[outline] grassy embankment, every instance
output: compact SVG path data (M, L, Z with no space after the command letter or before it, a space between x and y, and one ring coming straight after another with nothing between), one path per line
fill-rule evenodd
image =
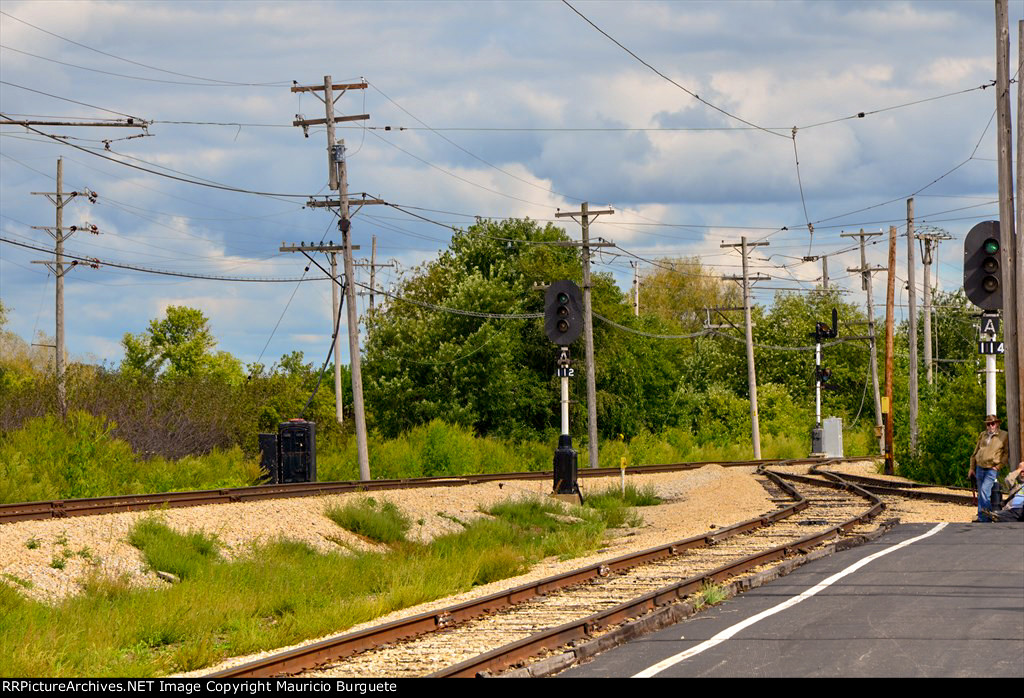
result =
M216 538L196 532L181 534L170 529L156 516L140 520L129 537L152 569L170 572L182 581L159 589L133 589L126 580L95 572L84 580L80 594L53 606L24 599L13 584L0 583L0 674L7 676L153 676L198 669L228 657L274 648L339 631L399 609L449 595L524 572L533 562L550 556L575 557L601 545L608 522L629 519L625 503L604 492L600 508L574 507L569 511L557 502L538 498L504 502L485 510L489 515L463 525L465 530L422 544L405 540L410 521L392 504L367 498L325 512L331 519L369 539L390 541L378 552L318 552L307 545L284 539L253 547L249 554L229 560L222 556ZM631 495L652 503L650 492Z

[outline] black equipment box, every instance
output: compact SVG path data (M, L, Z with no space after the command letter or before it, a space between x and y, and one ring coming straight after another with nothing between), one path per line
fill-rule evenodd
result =
M279 483L304 482L316 482L316 474L315 423L300 419L293 419L279 424L278 435L278 479Z
M278 435L273 433L259 433L258 440L260 455L260 462L261 468L268 478L266 484L278 484L278 464L279 460L278 449Z
M278 441L280 458L278 462L278 474L279 482L316 482L316 423L303 420L290 420L278 426Z

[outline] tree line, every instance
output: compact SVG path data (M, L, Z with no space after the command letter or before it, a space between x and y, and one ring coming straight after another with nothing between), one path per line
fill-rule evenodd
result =
M562 278L581 283L581 250L556 243L569 241L563 229L525 220L481 221L453 235L449 246L434 259L402 275L384 303L366 314L363 374L368 427L387 439L439 420L479 434L517 441L554 442L559 428L558 382L554 375L556 348L545 338L542 319L545 284ZM665 434L697 444L750 443L750 421L742 309L738 285L722 279L697 258L658 259L641 275L641 314L634 317L631 299L606 271L592 274L599 438L623 442ZM203 310L173 305L141 331L123 335L124 359L117 365L73 363L68 370L68 407L110 420L114 434L139 454L176 458L239 446L252 455L258 431L274 431L278 422L299 415L320 380L320 368L295 351L268 365L247 365L219 349ZM778 293L771 304L752 307L762 440L786 439L809 448L814 416L814 326L838 311L841 340L825 349L823 363L833 371L823 398L823 415L843 417L849 451L876 452L867 342L852 337L866 334L867 318L857 298L835 289ZM894 354L897 456L901 464L926 480L959 482L959 460L968 455L984 408L983 386L979 385L970 305L961 293L937 293L934 326L940 360L933 386L922 381L919 450L911 454L906 430L908 353L906 324L899 326ZM0 304L0 424L5 434L56 410L52 360L3 328L5 314ZM347 449L351 434L334 420L334 395L326 378L304 414L317 423L321 452ZM586 438L586 409L581 369L570 390L573 441L581 451ZM719 329L692 339L665 339L704 331L708 320ZM583 356L582 339L573 348L574 358Z

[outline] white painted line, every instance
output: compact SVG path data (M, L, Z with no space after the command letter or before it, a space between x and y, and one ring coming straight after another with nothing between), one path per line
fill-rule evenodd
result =
M943 529L948 524L940 523L924 534L907 540L873 554L851 565L845 569L825 579L815 586L792 598L730 627L724 630L702 643L657 663L633 676L633 678L649 678L687 659L703 652L731 638L739 632L763 619L789 608L815 595L833 584L837 581L875 560L933 535Z

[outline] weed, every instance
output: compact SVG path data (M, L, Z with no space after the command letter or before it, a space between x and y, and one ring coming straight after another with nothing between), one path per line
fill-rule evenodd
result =
M441 518L452 521L454 523L458 524L464 528L468 527L469 524L455 516L444 512L438 512L437 515Z
M26 589L30 589L34 587L34 583L29 580L24 579L16 575L7 573L3 573L2 576L12 582Z
M218 559L218 544L215 537L199 532L179 533L169 528L166 524L154 517L148 517L139 521L129 534L128 542L142 552L144 558L151 569L168 572L182 579L198 576L214 561Z
M341 527L352 532L378 542L389 544L405 541L407 532L410 527L410 521L398 508L394 503L385 500L379 503L373 497L366 497L354 502L350 502L342 506L334 505L325 510L325 515Z
M588 496L583 505L598 512L604 520L607 526L614 528L626 526L635 527L642 525L643 519L639 514L631 510L631 507L650 506L660 504L661 500L656 494L653 486L649 485L640 490L634 484L629 484L624 488L612 486Z
M62 555L57 555L52 558L50 563L50 567L55 569L62 570L66 568L66 562L67 558Z
M729 597L726 591L721 585L705 582L700 591L695 594L692 598L692 602L695 610L699 610L707 606L717 605Z
M33 536L26 541L26 548L33 550L40 548L40 541L37 537Z

